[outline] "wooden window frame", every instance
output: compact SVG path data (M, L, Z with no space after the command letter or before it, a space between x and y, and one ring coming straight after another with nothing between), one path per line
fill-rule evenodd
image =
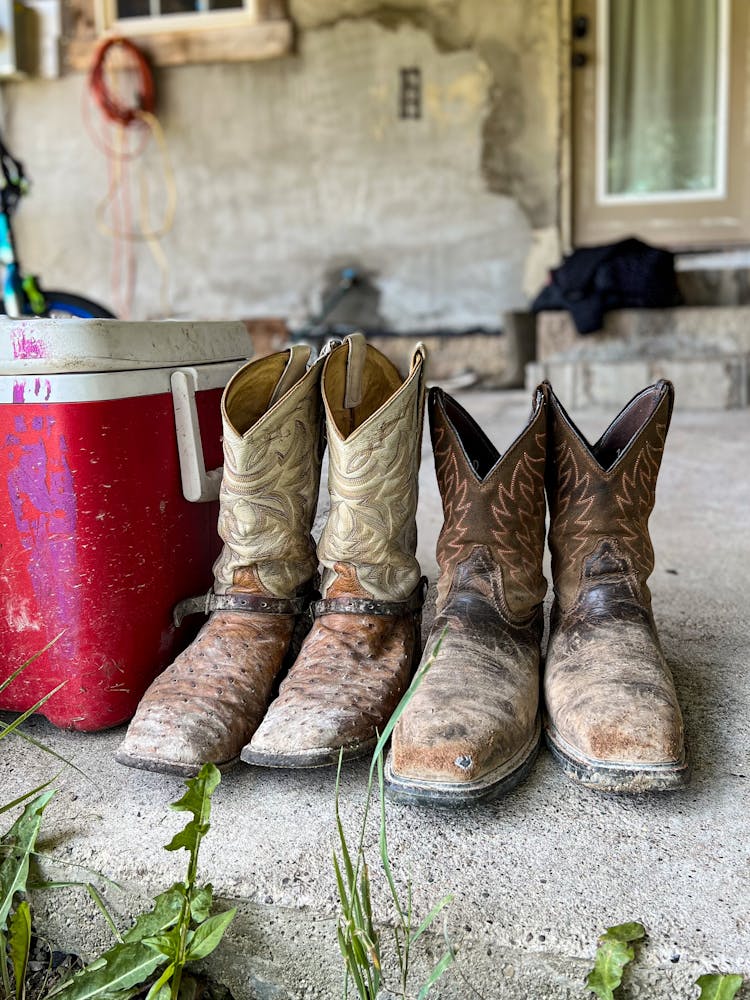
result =
M113 36L130 38L140 46L154 65L164 66L194 63L250 61L278 57L291 53L293 46L293 31L283 3L278 0L244 0L243 8L136 18L117 18L115 0L67 0L69 26L64 51L66 69L87 70L90 66L94 50L102 39Z

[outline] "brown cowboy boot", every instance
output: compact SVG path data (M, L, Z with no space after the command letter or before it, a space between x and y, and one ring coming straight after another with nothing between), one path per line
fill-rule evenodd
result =
M456 401L437 388L430 391L429 412L437 477L444 510L444 524L436 547L440 569L436 617L422 658L425 664L442 636L438 652L397 723L386 768L387 788L396 799L454 805L495 797L514 787L529 772L540 743L539 686L540 647L546 582L542 574L545 528L544 476L547 420L546 389L536 390L529 424L502 457L471 417Z
M249 363L233 376L223 394L224 467L220 497L219 533L225 546L214 567L215 585L208 597L185 601L177 613L210 612L210 617L193 643L156 679L144 695L116 757L120 763L150 770L187 775L195 774L206 761L225 767L237 761L242 747L260 722L271 695L272 685L300 628L304 626L316 576L317 558L310 533L317 504L322 448L322 411L319 388L322 360L308 368L310 348L298 346Z
M632 793L676 788L686 782L688 775L682 720L674 683L656 634L647 582L655 561L647 527L675 395L671 383L662 380L636 394L593 447L588 444L551 391L547 486L551 518L549 537L555 593L545 671L546 735L551 750L568 775L600 791Z
M241 758L248 763L276 767L313 767L337 762L341 750L347 759L369 753L409 683L420 649L420 627L424 588L415 554L417 493L423 408L423 349L415 351L409 376L404 381L390 361L356 334L328 356L321 381L328 435L330 510L317 550L323 567L322 599L314 605L315 623L279 693Z

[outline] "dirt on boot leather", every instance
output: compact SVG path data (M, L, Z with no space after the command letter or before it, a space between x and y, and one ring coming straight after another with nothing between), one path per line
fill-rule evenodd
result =
M551 391L547 483L551 522L549 535L555 595L545 669L546 737L552 752L569 776L600 791L633 793L677 788L689 778L682 719L673 679L657 638L647 581L655 561L647 524L654 504L657 478L673 406L674 391L671 384L663 380L635 395L594 446L589 445Z
M436 617L422 657L424 665L439 642L439 650L394 729L392 748L385 767L389 794L402 800L454 805L495 797L516 785L530 771L540 743L539 678L545 580L542 571L545 531L544 479L547 424L546 387L536 390L529 424L502 457L473 419L456 401L437 388L430 391L429 414L438 484L444 509L444 523L436 549L440 569Z
M309 602L314 595L317 561L311 530L317 505L323 440L323 418L319 387L322 359L310 367L310 348L297 346L245 365L229 382L222 397L224 461L218 530L225 545L214 567L214 591L205 597L186 601L176 609L176 616L201 611L211 615L195 640L150 686L140 704L115 758L122 764L151 770L186 775L196 774L205 761L226 767L234 763L266 711L275 679L309 621Z
M416 557L416 511L424 396L424 351L418 346L405 381L387 358L355 334L329 355L321 378L328 438L330 510L317 550L323 568L322 599L313 606L315 622L268 713L241 756L245 762L263 766L303 768L336 763L341 751L346 759L369 753L408 685L421 651L420 638L421 612L425 589Z

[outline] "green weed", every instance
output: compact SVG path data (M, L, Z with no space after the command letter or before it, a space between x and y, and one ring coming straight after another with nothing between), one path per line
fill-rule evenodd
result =
M633 943L643 939L647 935L644 926L636 921L609 927L600 937L593 967L586 979L586 986L601 1000L615 1000L615 995L622 982L623 970L635 957ZM698 1000L733 1000L743 983L743 977L735 974L704 974L699 977L695 984L701 991Z
M335 788L335 817L339 849L333 856L333 864L341 907L337 931L339 947L345 964L344 999L348 998L351 982L361 1000L375 1000L385 986L381 958L381 936L373 916L370 881L370 870L365 859L364 846L374 783L377 774L379 810L379 854L382 871L393 906L393 937L399 972L398 996L407 1000L412 977L412 950L453 896L447 896L438 902L421 922L416 926L412 903L412 883L408 880L405 899L401 898L395 884L388 848L383 769L383 754L385 746L397 722L437 655L442 641L441 637L425 664L421 667L380 737L373 753L368 776L365 807L357 840L353 848L349 846L340 815L340 779L342 758L340 756ZM452 962L452 953L448 950L434 967L426 980L417 991L418 1000L423 1000Z
M165 847L167 851L187 850L189 857L186 880L177 883L156 898L153 908L137 918L133 926L107 951L48 995L49 1000L125 1000L141 992L142 984L151 983L145 1000L177 1000L180 994L185 967L211 954L220 942L236 911L232 909L210 917L213 887L196 883L200 844L210 828L211 798L220 781L220 773L213 764L205 764L196 778L186 780L187 792L170 808L189 813L193 816Z

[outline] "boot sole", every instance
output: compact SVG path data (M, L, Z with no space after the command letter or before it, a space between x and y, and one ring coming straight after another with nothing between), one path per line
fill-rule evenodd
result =
M119 764L129 767L161 774L174 775L181 777L195 777L199 774L202 764L195 765L136 756L124 753L118 752L113 757ZM238 756L225 762L215 764L219 771L224 773L235 767L240 759Z
M386 761L384 770L386 791L390 799L401 803L442 806L452 808L491 801L508 793L524 780L530 773L541 745L541 724L538 718L532 739L511 759L479 778L469 782L446 782L400 776L393 771L392 750Z
M257 766L281 769L308 769L334 766L338 764L340 756L344 762L366 756L374 750L378 740L374 738L360 744L342 748L318 748L293 752L278 753L259 751L247 746L242 750L240 758L244 763Z
M605 793L629 795L674 791L683 787L689 782L690 766L686 752L681 760L660 764L639 765L606 763L589 758L579 752L559 736L550 725L545 725L545 738L552 755L567 777L588 788Z

